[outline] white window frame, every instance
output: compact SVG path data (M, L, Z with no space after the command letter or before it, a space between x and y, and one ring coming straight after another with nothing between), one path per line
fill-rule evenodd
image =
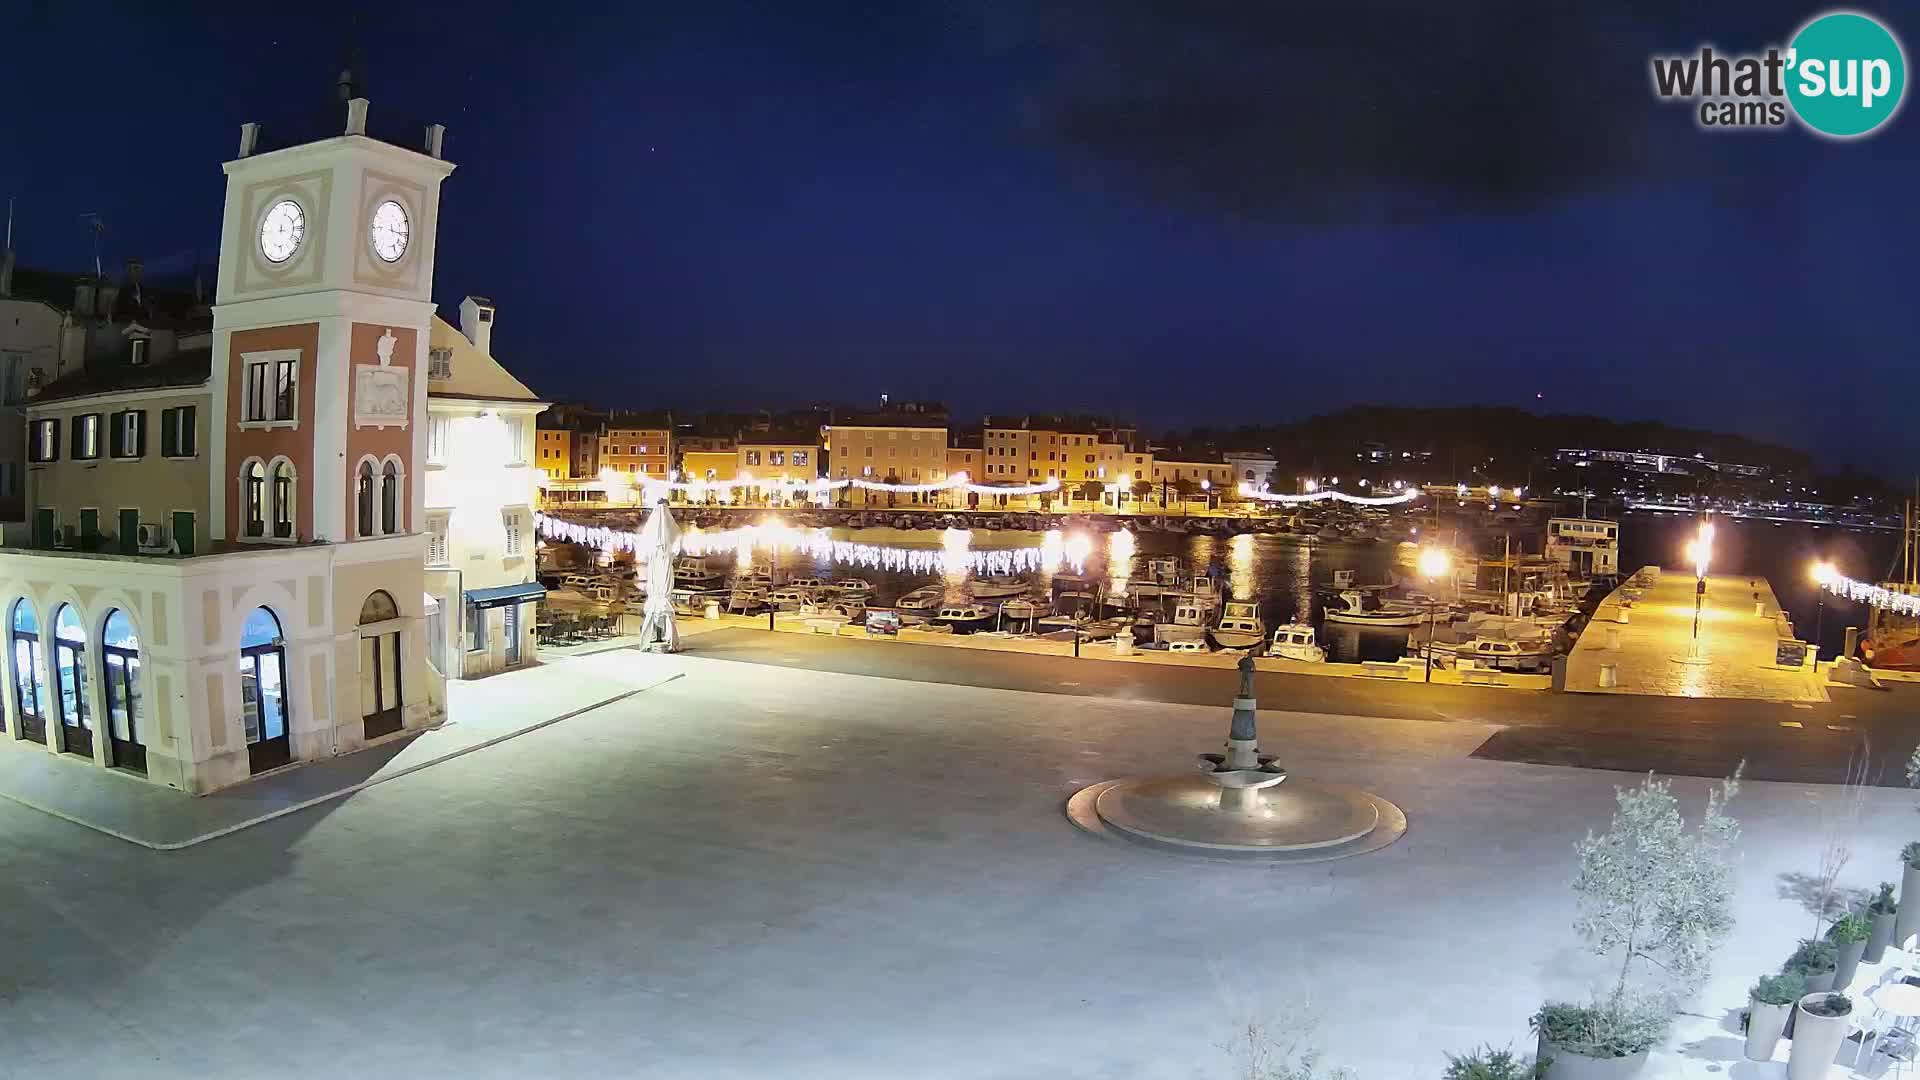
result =
M301 351L296 348L242 353L241 385L242 400L238 427L243 430L298 429L301 402L299 392ZM251 413L253 394L253 374L257 368L263 373L263 408L270 414L277 412L278 395L275 391L275 381L279 367L282 363L291 364L291 415L287 417L272 415L262 418L254 418Z
M30 430L29 455L29 462L33 464L44 464L58 461L60 457L61 426L58 417L42 417L32 421Z
M502 508L502 519L505 535L503 553L505 558L522 558L525 554L524 520L522 511L518 508Z
M430 416L428 427L427 456L429 464L444 464L452 417L444 415Z
M72 415L72 427L69 438L84 433L89 446L87 454L81 454L75 446L70 456L77 461L97 461L103 456L101 434L103 415L99 411Z
M430 513L427 517L427 530L429 537L427 560L427 566L431 568L444 568L451 567L449 533L449 513Z

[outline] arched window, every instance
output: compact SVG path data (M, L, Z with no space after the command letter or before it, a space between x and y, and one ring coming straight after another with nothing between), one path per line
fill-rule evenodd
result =
M266 507L266 479L264 467L258 460L251 460L244 466L243 479L243 503L245 510L244 535L250 537L260 537L265 535Z
M54 665L57 681L57 710L63 738L63 750L86 757L93 757L92 727L86 699L85 655L86 637L83 624L72 604L62 604L55 613L55 652Z
M44 710L47 703L46 678L36 614L30 601L23 598L15 603L11 617L15 692L22 737L45 744L46 739Z
M272 474L273 534L276 538L288 539L293 537L295 474L292 463L284 460L275 464Z
M280 623L270 609L260 606L249 614L243 626L239 667L243 700L243 717L251 772L257 773L289 763L291 759L285 672L285 654Z
M383 534L392 535L401 532L401 522L400 510L401 494L400 489L401 479L398 463L390 458L384 466L381 489L381 530Z
M372 461L363 461L358 468L356 495L357 525L357 535L364 537L375 535L375 471Z
M397 606L390 594L383 590L376 590L371 593L363 604L358 623L364 625L388 621L399 617Z
M111 610L104 623L102 667L105 700L109 715L109 740L111 765L146 773L146 750L140 731L140 644L130 619L123 610Z

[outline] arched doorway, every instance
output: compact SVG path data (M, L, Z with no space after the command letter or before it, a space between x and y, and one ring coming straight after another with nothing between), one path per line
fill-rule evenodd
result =
M65 752L91 758L94 752L93 733L87 705L85 655L86 637L82 621L71 604L61 604L55 614L55 649L54 666L57 683L56 705L62 738L62 748Z
M104 622L102 656L105 704L109 714L109 732L110 763L114 766L142 773L146 773L146 750L140 729L140 643L130 620L124 611L114 608Z
M359 618L360 650L360 693L363 711L364 737L369 740L398 731L402 725L403 692L401 674L401 622L396 603L387 591L375 590L365 601Z
M281 626L269 608L261 607L250 613L243 627L239 665L243 703L243 715L251 773L257 773L288 764L291 760L285 672L285 652Z
M35 611L29 599L21 599L15 603L11 618L16 702L21 734L24 738L44 744L46 740L45 715L47 692L43 654Z

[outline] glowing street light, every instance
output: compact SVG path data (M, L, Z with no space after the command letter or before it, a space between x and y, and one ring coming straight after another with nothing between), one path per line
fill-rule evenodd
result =
M1816 665L1817 667L1817 653L1823 634L1824 610L1824 597L1828 587L1840 577L1837 567L1831 560L1819 560L1811 565L1811 576L1816 586L1817 606L1815 643Z
M1304 481L1304 492L1311 494L1318 490L1319 485L1317 480L1309 478Z
M1694 565L1696 577L1696 602L1692 633L1692 649L1694 658L1699 657L1699 626L1706 588L1706 575L1711 556L1711 546L1715 527L1709 522L1702 522L1695 538L1688 546L1688 555Z
M1447 550L1435 547L1428 547L1421 550L1417 563L1418 570L1430 586L1429 609L1429 633L1425 649L1425 670L1424 681L1431 682L1432 656L1437 619L1437 597L1431 594L1431 588L1449 571L1450 559Z

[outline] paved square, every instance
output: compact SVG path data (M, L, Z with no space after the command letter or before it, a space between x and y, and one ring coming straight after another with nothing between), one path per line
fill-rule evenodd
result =
M1224 738L1230 678L1217 708L1029 694L617 651L565 662L616 673L685 671L686 677L618 703L350 796L179 852L148 852L17 805L0 804L0 915L9 927L0 993L0 1077L911 1077L1230 1077L1221 1045L1235 1020L1304 995L1323 1013L1318 1042L1370 1080L1437 1076L1446 1050L1527 1040L1524 1021L1545 994L1574 995L1607 966L1581 952L1572 933L1572 841L1607 818L1618 774L1470 759L1487 725L1263 712L1262 739L1293 771L1376 790L1408 811L1409 835L1376 855L1298 868L1192 863L1082 836L1061 815L1063 799L1089 781L1139 771L1178 771ZM1725 1075L1738 1040L1713 1028L1812 923L1781 891L1783 874L1813 870L1820 841L1813 817L1831 789L1753 783L1734 805L1744 827L1738 931L1681 1042L1707 1037L1693 1056L1670 1053L1652 1075ZM1920 829L1910 792L1871 791L1845 883L1862 888L1896 873L1897 848ZM1677 782L1692 810L1706 782Z

